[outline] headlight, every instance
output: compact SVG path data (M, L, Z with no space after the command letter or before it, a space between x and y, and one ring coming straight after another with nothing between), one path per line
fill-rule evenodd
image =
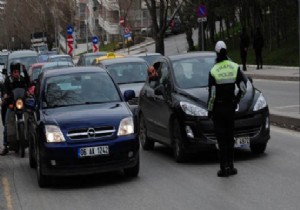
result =
M132 134L134 133L134 125L132 117L127 117L129 118L125 118L121 120L117 136L122 136Z
M65 139L59 127L54 125L46 125L45 128L46 135L46 139L48 143L54 143L65 142Z
M19 109L23 109L23 100L19 99L16 101L16 108Z
M261 93L257 100L253 109L253 111L257 111L266 107L267 105L267 103L263 95L261 94L263 93Z
M206 109L199 107L195 105L191 104L187 102L180 102L180 105L182 109L187 115L196 116L208 116L208 113Z

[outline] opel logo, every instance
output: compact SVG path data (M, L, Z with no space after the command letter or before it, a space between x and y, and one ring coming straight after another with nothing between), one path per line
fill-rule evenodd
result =
M95 129L93 128L88 128L87 132L89 137L90 137L94 138L95 136Z

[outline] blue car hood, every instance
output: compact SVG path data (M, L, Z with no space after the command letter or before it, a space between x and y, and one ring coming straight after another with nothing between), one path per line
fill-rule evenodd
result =
M95 104L64 107L59 107L51 109L46 109L42 111L43 116L45 124L54 124L58 126L63 129L67 129L81 127L87 127L97 125L109 125L113 126L118 127L121 120L126 117L132 116L132 114L127 106L124 102L114 102L116 103Z

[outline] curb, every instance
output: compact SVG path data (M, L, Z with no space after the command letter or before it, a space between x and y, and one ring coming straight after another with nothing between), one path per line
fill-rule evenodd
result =
M254 79L262 79L273 80L288 81L299 81L299 77L287 76L282 76L266 75L261 75L248 73L244 73L249 76L250 76Z
M279 112L274 110L270 110L270 123L277 126L284 128L291 129L291 130L300 131L300 115L299 113L297 117L297 114L293 113L287 113Z

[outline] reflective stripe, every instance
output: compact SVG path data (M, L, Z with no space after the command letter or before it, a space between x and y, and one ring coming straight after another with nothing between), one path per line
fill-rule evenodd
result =
M235 83L237 76L238 68L238 64L228 60L225 60L225 61L215 64L211 71L211 75L213 76L216 81L217 84L224 84L231 83Z
M215 82L218 84L230 84L235 83L236 79L234 78L230 79L223 79Z
M216 87L214 86L212 86L211 92L211 96L208 103L208 111L212 111L213 110L213 106L216 96Z

